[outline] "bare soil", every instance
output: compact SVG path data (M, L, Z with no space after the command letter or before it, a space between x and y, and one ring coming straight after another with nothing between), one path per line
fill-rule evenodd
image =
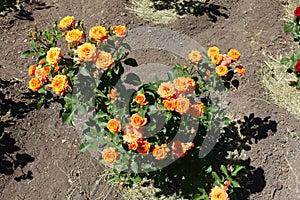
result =
M106 185L104 180L99 180L104 169L91 155L80 153L79 148L81 136L73 127L62 125L59 116L60 105L52 104L39 110L35 108L35 95L27 89L28 81L27 72L28 66L32 64L33 60L20 58L20 53L28 48L25 33L36 27L40 29L50 28L55 19L60 19L67 15L73 15L78 19L84 19L87 27L98 24L106 26L118 24L124 24L129 29L148 26L163 27L178 31L190 37L200 43L205 48L215 45L220 47L224 51L232 47L238 49L242 55L241 62L247 67L247 74L242 80L240 90L230 92L230 112L245 127L243 130L254 136L255 140L247 149L246 154L249 163L244 177L241 184L242 188L236 191L239 200L248 199L266 200L271 199L300 199L299 146L300 120L285 110L273 104L260 82L261 78L261 69L264 65L263 51L272 55L283 54L290 51L291 37L283 32L283 21L284 11L280 0L209 0L207 5L193 10L179 10L178 13L189 13L187 17L177 20L169 25L160 25L145 21L126 11L125 6L131 3L127 0L76 1L66 0L45 0L43 4L24 2L24 10L10 12L4 17L0 17L0 52L1 56L0 69L1 88L0 95L0 160L0 199L6 200L65 199L123 199L117 188ZM174 63L169 56L162 56L161 52L150 51L146 54L142 52L134 52L139 64L148 61ZM166 5L158 9L166 9Z

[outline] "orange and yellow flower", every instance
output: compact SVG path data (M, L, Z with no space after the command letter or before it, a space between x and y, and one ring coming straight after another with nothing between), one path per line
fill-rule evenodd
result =
M131 118L131 119L133 126L137 127L141 127L145 125L146 125L147 121L147 118L145 118L141 117L138 113L136 113L132 115Z
M155 147L152 152L152 153L155 158L155 159L159 160L163 160L167 155L170 150L167 146L167 145L164 144L160 146L156 145L155 146Z
M115 150L114 148L110 147L105 149L102 151L102 157L105 162L110 165L116 164L115 163L116 161L120 159L120 153Z
M84 61L92 61L93 58L96 52L96 46L93 44L89 43L85 43L77 47L77 53L80 59L82 59Z
M28 75L30 76L34 76L35 75L36 67L38 66L34 65L31 65L28 70Z
M109 53L102 51L101 51L97 54L95 62L96 67L100 68L98 69L106 70L110 68L114 64L114 60L112 59L112 55Z
M49 51L47 53L46 57L46 61L51 65L57 65L59 60L60 60L61 56L62 56L61 52L61 48L55 47L51 47Z
M195 118L199 118L204 112L204 109L205 107L203 103L199 103L191 105L189 111L187 112Z
M63 75L56 75L52 81L51 86L52 90L57 94L62 95L66 92L69 86L69 84L67 76Z
M243 76L245 73L245 68L243 66L239 65L240 66L236 66L236 68L235 68L237 73L241 76Z
M238 61L240 57L240 52L235 49L230 49L227 55L234 61Z
M113 32L116 36L124 38L126 35L126 27L121 25L117 25L119 26L114 26L113 28Z
M78 43L82 40L84 39L84 32L77 29L75 29L70 31L66 34L65 38L68 43Z
M138 140L139 139L143 137L143 132L141 128L139 127L133 127L133 125L129 123L130 124L126 124L126 127L123 134L123 141L129 143L131 143Z
M135 98L135 101L142 106L144 106L148 104L150 102L146 101L146 98L144 94L137 94Z
M230 200L229 196L228 196L227 192L226 192L230 184L230 182L229 181L225 181L224 186L222 187L216 186L212 189L211 190L210 195L209 193L209 198L211 198L211 200Z
M99 44L108 38L108 31L104 28L106 27L100 26L95 26L90 29L89 34L90 38L94 40Z
M169 82L165 82L161 83L159 87L157 92L160 97L165 98L170 98L174 96L175 94L175 92L173 84Z
M108 95L108 98L115 99L117 96L117 89L114 88L113 87Z
M166 99L162 101L163 104L165 108L169 111L174 111L176 108L176 100L174 99Z
M106 126L109 130L111 133L117 133L121 131L121 125L120 121L119 121L115 119L110 119L107 124Z
M132 141L129 145L129 147L128 145L129 150L137 150L138 146L138 142L136 141Z
M180 77L173 80L173 82L174 88L180 93L190 93L194 91L196 87L196 83L195 82L192 78Z
M199 62L202 58L202 56L199 51L195 50L192 50L190 54L188 55L188 59L192 62L198 64L196 63L200 63Z
M136 150L144 156L148 154L150 150L151 146L151 144L150 143L146 141L141 138L137 140L137 142L138 146Z
M52 67L48 66L44 66L46 67L40 67L35 70L35 74L34 74L36 78L41 79L39 80L43 82L43 83L47 82L49 74L50 70L51 72Z
M29 81L29 87L32 91L36 92L37 91L43 87L43 82L39 79L35 77L33 78Z
M213 63L217 65L218 65L222 62L223 58L224 57L220 54L213 54L211 57Z
M191 148L195 146L194 145L193 143L188 143L186 144L179 141L175 141L174 143L173 141L172 148L172 156L175 156L179 158L184 157L187 153L187 151L191 149Z
M207 52L208 56L211 57L215 54L220 54L220 49L218 47L214 46L212 47L210 47Z
M176 106L175 111L176 111L181 114L181 115L186 113L189 109L190 105L190 103L189 99L188 99L184 97L180 97L176 99Z
M220 65L216 67L216 73L220 76L226 76L228 72L228 67L223 65Z
M59 23L58 27L63 30L66 30L70 28L74 23L76 21L74 17L72 16L67 16L63 18Z

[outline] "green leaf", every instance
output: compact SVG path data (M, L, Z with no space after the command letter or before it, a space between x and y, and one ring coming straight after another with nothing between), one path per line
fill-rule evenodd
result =
M244 166L236 166L234 170L231 174L233 175L231 176L237 176L237 174L240 170L244 169Z
M240 185L237 181L230 179L230 184L235 188L240 188Z
M222 165L221 165L220 169L223 173L224 174L227 176L225 177L229 177L228 172L226 166Z
M38 100L37 104L37 108L39 111L42 106L45 99L44 95L43 97L42 95Z
M67 112L63 112L61 117L62 119L63 124L73 125L73 121L74 111L65 111Z
M281 59L280 62L280 63L284 65L288 63L290 60L289 58L285 57Z
M292 32L294 28L294 23L293 22L289 22L285 24L284 25L284 31L287 32Z
M29 50L22 52L21 57L22 58L24 58L31 55L35 55L35 52L30 50Z
M124 64L134 67L137 67L138 65L135 59L131 58L127 58L124 62Z
M80 150L80 152L86 152L88 150L89 146L89 144L80 144L79 148Z
M110 177L107 181L107 183L118 182L120 181L120 178L117 176L114 176Z
M136 183L140 183L142 180L140 176L138 176L133 179L131 180Z
M131 164L131 169L134 171L132 172L138 173L138 164L136 162L132 161Z

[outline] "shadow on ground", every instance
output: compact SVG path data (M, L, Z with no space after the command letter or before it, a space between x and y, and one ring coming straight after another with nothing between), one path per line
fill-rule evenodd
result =
M277 123L268 117L262 119L253 115L255 114L250 114L249 116L245 116L243 120L233 122L224 128L224 133L219 137L218 142L212 151L205 157L200 159L196 157L192 159L187 156L176 161L164 169L160 176L154 179L159 185L153 184L163 192L155 194L159 197L163 194L167 196L176 193L181 189L183 197L191 198L191 194L199 194L198 188L204 188L208 193L213 185L213 176L206 172L206 167L210 165L213 171L220 175L224 174L220 168L221 165L227 166L227 168L233 167L238 165L244 167L237 175L234 180L238 181L241 187L234 189L234 193L230 195L230 199L235 200L241 200L248 199L251 194L262 192L266 184L264 173L264 169L260 167L256 168L251 165L251 158L243 158L242 155L251 149L251 144L256 143L267 137L269 132L277 132ZM209 188L205 188L204 184L208 182L210 183ZM232 173L228 172L231 177ZM193 143L197 143L195 139Z
M196 0L186 0L182 1L174 0L151 0L154 4L155 9L160 10L167 10L171 9L175 10L178 15L192 14L193 15L198 16L207 15L212 22L216 22L219 17L222 17L226 19L229 17L226 13L227 12L227 8L222 6L210 3L209 4L209 0L202 1Z
M15 178L16 181L19 181L27 179L32 179L32 171L24 172L23 169L27 164L34 161L33 157L25 153L21 153L22 149L16 145L16 140L13 138L12 133L5 132L6 127L14 126L16 124L16 120L20 119L25 117L27 113L34 109L35 109L35 103L28 104L24 101L20 101L16 102L11 99L12 98L7 98L7 91L10 90L14 83L12 82L0 80L0 115L1 119L0 124L0 174L9 175L13 175L16 169L20 168L23 174L20 176ZM23 94L25 99L28 94Z

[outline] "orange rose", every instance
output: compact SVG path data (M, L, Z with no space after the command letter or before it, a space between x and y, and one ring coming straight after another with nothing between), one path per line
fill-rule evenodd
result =
M175 92L173 84L169 82L164 82L162 83L161 83L159 87L157 92L160 97L165 98L170 98L175 95Z
M43 66L47 61L48 60L45 59L41 60L38 64L39 66Z
M146 98L144 94L137 94L137 95L135 99L136 102L142 106L146 105L150 102L146 101Z
M228 72L228 67L226 66L220 65L216 67L216 73L220 76L226 76Z
M211 57L213 63L217 65L218 65L222 62L223 58L224 57L220 54L213 54Z
M35 74L36 69L36 65L31 65L28 70L28 75L30 76L34 76Z
M138 145L137 141L134 141L130 143L128 147L130 151L131 150L137 150L138 146Z
M99 44L108 38L108 31L104 28L106 27L100 26L95 26L91 28L89 32L89 36L94 40L98 42Z
M185 114L188 110L190 106L190 103L189 99L182 97L178 98L176 100L176 106L175 111L176 111L182 115L183 114Z
M238 61L240 57L240 55L239 51L238 51L235 49L230 49L227 55L234 61Z
M211 198L213 200L230 200L230 198L228 196L227 191L226 193L227 188L221 187L216 186L216 188L215 186L212 190L211 188L211 193L209 194L209 198Z
M116 161L120 159L120 153L118 152L113 148L110 147L105 149L102 152L102 157L105 162L110 165L113 165Z
M57 65L59 60L60 60L61 56L62 56L61 52L61 48L55 47L51 47L49 51L47 53L46 57L46 61L51 65Z
M94 54L95 56L96 50L96 46L93 44L89 43L85 43L81 45L77 48L77 53L79 57L80 58L84 61L92 61Z
M138 145L137 150L137 151L143 155L144 156L148 154L150 150L151 144L149 142L145 141L141 138L137 140Z
M35 70L35 77L39 79L44 83L45 82L47 82L49 74L50 70L51 72L52 67L48 66L44 66L46 67L38 68Z
M162 104L163 103L165 108L169 111L174 111L176 107L176 101L174 99L166 100L168 99L164 100L163 100Z
M143 137L143 132L141 128L137 128L132 126L132 124L126 124L126 127L123 134L123 141L129 143L131 143L138 140L138 139Z
M116 36L124 38L126 35L126 27L121 25L117 25L119 26L114 26L113 29L114 34L116 34Z
M36 92L37 91L43 87L43 82L39 79L35 77L33 78L29 81L29 87L32 91Z
M197 118L201 116L204 112L204 108L205 108L203 103L196 103L198 104L193 104L190 108L188 112L188 113L194 117L195 118Z
M120 121L119 121L115 119L110 119L107 124L106 126L109 130L109 131L113 133L117 133L121 131L121 125Z
M131 118L132 124L136 127L140 127L144 126L147 122L147 118L143 118L137 113L136 113L132 115Z
M172 156L175 156L179 158L184 157L187 153L187 151L191 149L194 145L193 143L189 143L185 144L179 141L175 141L174 143L173 141L172 148Z
M117 94L117 89L114 88L113 87L108 95L109 96L107 97L112 99L116 98Z
M170 150L165 144L160 146L156 145L154 149L153 148L153 153L152 151L154 158L155 156L155 159L159 160L163 160L167 155L167 154Z
M52 81L51 86L50 86L55 93L61 95L63 95L67 90L69 86L69 84L67 76L63 75L56 75Z
M84 32L77 29L75 29L70 31L66 34L65 38L68 43L79 43L83 38L84 40Z
M173 84L175 89L180 93L190 93L194 91L196 87L196 85L195 81L191 78L180 77L178 78L173 80Z
M192 50L190 54L188 55L188 59L192 62L197 64L202 58L202 56L199 51L195 50Z
M241 76L243 76L245 73L245 68L243 66L239 65L240 66L236 66L236 72Z
M67 16L63 18L59 23L58 27L63 30L66 30L70 28L74 23L76 21L74 17L72 16Z
M114 63L114 60L112 59L112 55L109 53L102 51L101 51L97 54L95 64L99 69L106 70L110 68Z
M209 48L207 53L209 57L211 57L215 54L220 54L220 49L217 47L214 46Z

